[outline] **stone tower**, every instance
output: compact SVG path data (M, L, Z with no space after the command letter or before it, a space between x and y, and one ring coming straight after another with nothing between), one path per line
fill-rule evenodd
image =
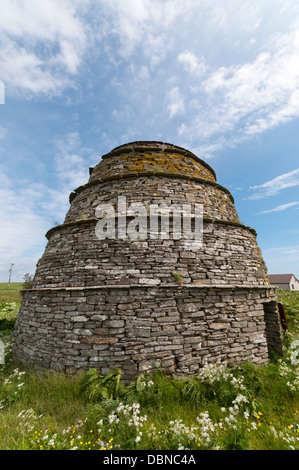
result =
M232 195L228 190L216 182L216 175L211 167L188 150L168 143L142 141L123 145L106 154L95 168L91 168L89 182L70 194L70 207L63 224L52 228L46 235L48 242L44 254L38 263L32 287L24 292L15 328L14 355L21 360L41 367L67 370L85 369L92 367L106 371L116 366L122 368L124 378L131 380L141 368L157 366L168 372L195 373L205 362L218 361L238 362L247 360L257 363L267 362L270 349L282 355L282 348L275 293L269 283L265 264L257 244L255 231L240 223ZM203 239L200 247L186 248L186 240L172 236L173 218L169 218L169 238L164 238L160 235L133 238L116 236L120 227L120 212L117 204L120 196L126 200L126 208L140 202L146 208L156 205L200 205L203 210ZM96 232L97 225L105 219L97 211L99 207L112 207L117 222L115 235L109 238L99 237ZM136 220L136 215L129 213L123 229Z

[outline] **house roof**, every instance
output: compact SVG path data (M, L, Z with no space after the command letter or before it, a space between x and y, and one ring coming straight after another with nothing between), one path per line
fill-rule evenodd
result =
M275 274L273 275L268 275L269 279L271 284L289 284L293 276L296 280L296 277L292 274Z

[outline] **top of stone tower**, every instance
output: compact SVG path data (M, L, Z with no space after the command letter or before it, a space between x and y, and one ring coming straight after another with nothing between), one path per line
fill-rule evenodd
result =
M111 176L117 176L121 177L132 174L136 175L141 175L150 173L179 175L189 177L198 177L209 181L216 182L216 176L215 172L206 162L202 160L190 151L178 146L168 143L157 141L135 141L117 147L107 154L102 156L102 160L96 167L91 169L90 182Z

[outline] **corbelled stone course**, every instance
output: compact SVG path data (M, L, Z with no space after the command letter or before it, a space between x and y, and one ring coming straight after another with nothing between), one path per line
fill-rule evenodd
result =
M144 365L153 367L156 363L170 372L195 372L206 361L226 360L234 362L253 360L256 364L268 361L268 347L269 335L265 318L263 305L273 302L268 289L264 287L209 287L193 286L179 287L171 285L163 287L117 287L113 286L76 289L46 289L34 290L25 294L22 309L22 329L19 324L16 329L16 336L23 336L27 340L18 341L18 347L22 349L22 359L42 367L58 369L90 367L109 368L121 365L126 377L131 379ZM42 311L38 305L46 305ZM279 341L276 350L281 349ZM276 316L273 311L274 324Z
M206 362L219 360L233 362L248 360L258 363L267 362L270 350L283 354L275 293L268 280L266 267L257 243L255 230L240 223L232 196L227 189L217 183L214 170L191 152L171 144L159 142L134 142L118 147L103 157L100 163L90 171L90 178L86 185L76 189L70 196L71 205L63 224L47 231L48 244L36 268L32 289L24 291L22 302L15 328L14 355L24 361L42 367L67 370L86 369L93 366L105 372L117 365L123 369L124 378L129 380L144 367L160 367L166 371L180 373L194 373ZM165 203L169 205L203 204L203 246L187 250L183 240L152 238L144 240L98 239L95 232L97 222L96 209L99 204L110 204L117 209L118 196L125 196L128 205L138 201L148 205Z
M144 241L118 240L106 240L100 243L95 234L95 222L86 221L78 226L63 226L52 233L45 253L38 266L34 281L34 287L63 286L67 287L80 286L99 285L104 282L111 284L127 283L144 284L153 283L157 285L173 282L172 271L179 272L182 276L186 285L196 282L221 284L232 283L237 280L238 284L268 285L266 275L266 268L256 241L255 235L246 228L240 226L223 224L216 222L208 222L204 224L203 246L200 250L194 251L186 250L182 240L152 240Z
M135 143L123 145L106 155L102 157L102 162L93 169L90 178L90 182L106 176L115 176L122 177L127 174L148 172L170 174L191 177L196 176L215 182L216 178L215 172L209 165L189 151L175 145L159 142L152 143L150 142L135 142Z
M163 201L169 204L178 204L199 203L203 204L204 212L205 217L215 218L235 222L239 222L238 214L234 206L234 201L232 195L221 186L198 178L183 178L179 175L148 174L146 177L143 173L139 173L138 179L135 175L128 175L119 180L114 176L112 180L102 178L101 190L99 191L99 182L90 184L78 188L72 197L72 202L76 197L76 202L72 204L64 222L70 222L94 217L95 209L99 204L110 203L117 205L117 195L120 194L130 199L130 202L140 202L141 198L144 203L151 204L159 204Z

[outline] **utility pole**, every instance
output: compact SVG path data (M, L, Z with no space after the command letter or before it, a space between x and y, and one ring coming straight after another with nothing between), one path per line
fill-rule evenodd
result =
M15 264L12 263L10 268L9 271L9 276L8 285L8 289L10 287L11 275L12 275L13 265Z

